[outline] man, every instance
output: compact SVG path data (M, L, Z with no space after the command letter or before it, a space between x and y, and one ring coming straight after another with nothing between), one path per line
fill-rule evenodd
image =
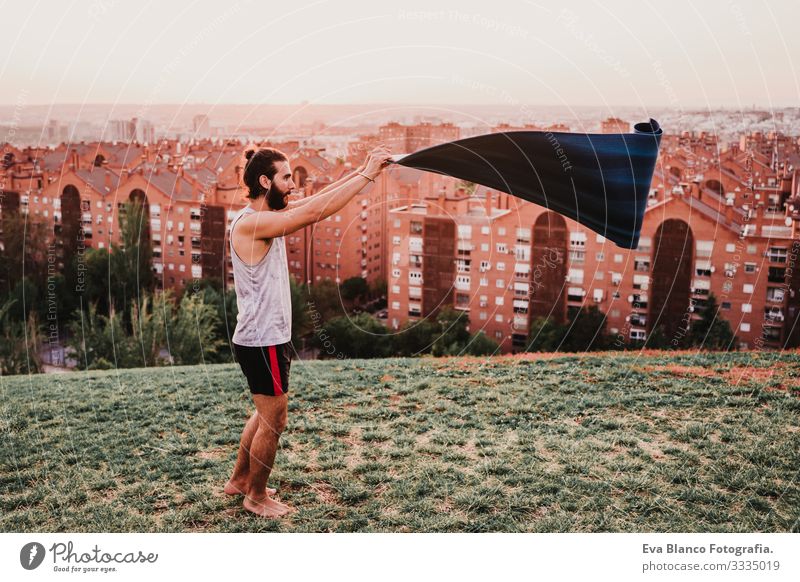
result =
M250 203L234 217L231 227L230 243L238 310L237 325L232 339L237 359L247 379L256 409L243 430L235 468L224 488L226 494L244 494L243 508L260 516L279 517L291 511L290 507L272 498L276 491L265 487L275 459L279 438L287 423L287 396L290 365L293 348L291 344L291 299L284 236L333 215L341 209L360 191L375 179L389 162L389 150L381 145L370 152L364 165L311 197L289 203L288 196L295 188L288 159L282 152L269 148L247 151L243 180L249 192Z

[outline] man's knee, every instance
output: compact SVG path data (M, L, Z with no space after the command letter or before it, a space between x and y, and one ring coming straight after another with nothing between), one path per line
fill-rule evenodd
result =
M259 420L262 430L264 430L271 434L278 436L285 430L288 422L288 417L286 409L281 411L276 411L276 413L267 417L259 414Z

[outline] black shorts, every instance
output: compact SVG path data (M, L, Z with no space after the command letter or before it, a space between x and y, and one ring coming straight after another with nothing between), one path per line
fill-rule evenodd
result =
M274 396L288 393L290 365L294 349L291 342L277 345L256 347L243 346L233 343L236 358L247 379L251 393Z

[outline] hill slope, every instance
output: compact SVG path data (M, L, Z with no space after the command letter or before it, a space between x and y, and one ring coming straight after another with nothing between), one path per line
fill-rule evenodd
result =
M233 465L242 424L251 409L250 396L237 365L183 367L2 378L0 531L655 531L800 531L800 351L781 353L680 354L658 352L482 358L293 361L289 421L270 483L297 512L280 521L261 520L241 510L241 499L228 497L220 491Z

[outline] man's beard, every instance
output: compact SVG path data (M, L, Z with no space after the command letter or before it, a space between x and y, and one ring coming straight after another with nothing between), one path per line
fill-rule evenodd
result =
M287 193L287 192L280 190L276 185L273 181L267 194L267 200L269 207L273 210L281 210L288 205L288 201L284 197Z

